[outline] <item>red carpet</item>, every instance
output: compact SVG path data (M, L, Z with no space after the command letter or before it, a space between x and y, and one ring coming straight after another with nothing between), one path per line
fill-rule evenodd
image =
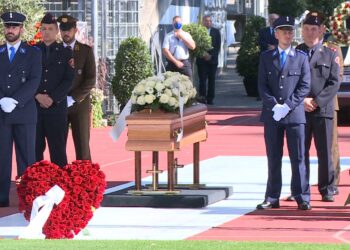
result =
M265 241L321 242L339 242L343 239L350 239L350 231L346 227L350 225L349 209L343 206L345 200L350 190L350 178L347 172L343 172L340 190L341 194L334 203L319 202L320 197L315 186L312 191L312 202L313 210L306 212L298 211L294 202L281 202L281 209L269 211L256 211L224 224L191 238L195 240L203 239ZM259 111L240 109L210 109L207 117L208 123L208 140L201 144L200 159L203 160L222 155L251 156L265 156L265 150L262 124L259 123ZM93 161L99 163L106 174L109 186L134 180L134 154L125 150L126 130L117 143L113 142L108 134L111 128L99 128L91 130L91 144ZM350 127L339 127L339 144L342 157L349 156L350 140ZM10 208L0 208L0 217L17 212L17 204L16 191L13 184L11 192ZM180 164L187 164L192 162L192 147L186 147L180 152L175 152ZM151 152L143 152L142 157L143 164L142 175L146 176L145 170L151 168ZM71 137L68 142L67 150L69 161L75 160L74 150ZM160 153L160 169L166 169L166 153ZM315 151L313 147L310 154L315 157ZM288 155L286 147L283 154ZM17 173L14 167L13 176Z

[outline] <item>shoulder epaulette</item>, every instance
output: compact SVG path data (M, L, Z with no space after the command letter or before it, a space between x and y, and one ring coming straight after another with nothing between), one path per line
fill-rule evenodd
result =
M295 49L296 51L306 56L307 56L307 53L304 51L299 49Z

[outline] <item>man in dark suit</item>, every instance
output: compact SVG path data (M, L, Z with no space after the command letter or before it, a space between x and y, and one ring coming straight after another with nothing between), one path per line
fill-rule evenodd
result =
M212 45L212 49L207 52L202 58L197 58L197 63L199 79L199 101L212 105L215 95L215 80L218 63L218 56L220 51L221 43L221 35L219 30L212 27L212 19L210 15L205 15L202 20L202 24L208 29L208 32L211 37Z
M289 154L292 170L292 181L291 186L292 194L295 198L299 209L304 210L310 210L310 189L306 172L304 156L305 136L304 138L305 121L306 123L303 103L304 99L308 94L310 90L310 71L307 57L304 52L295 50L290 46L294 37L294 18L287 16L282 16L274 22L274 26L276 37L279 41L278 46L275 50L268 50L261 54L259 67L258 84L259 91L263 104L261 119L264 124L264 133L268 162L268 177L264 203L257 204L257 209L262 209L279 208L279 200L282 184L282 179L281 172L283 151L284 133L286 133Z
M72 66L72 58L71 51L63 47L63 45L56 42L56 38L58 33L58 27L56 19L48 12L43 18L41 22L41 31L43 39L42 43L37 46L42 50L43 66L41 81L39 88L35 97L37 102L38 112L38 117L36 143L36 160L39 161L44 158L43 154L46 147L45 139L47 140L51 161L61 167L67 165L66 144L67 122L67 94L72 84L74 73Z
M13 141L15 145L17 166L17 175L21 176L27 167L35 162L35 134L37 118L37 111L34 96L40 82L41 72L41 52L36 48L32 47L21 41L21 35L24 31L23 26L26 17L20 13L14 12L6 12L1 15L4 25L4 32L6 43L0 46L0 82L0 151L0 207L9 207L9 195L11 180Z
M75 74L73 84L67 96L68 112L68 125L71 124L72 135L75 147L76 159L79 160L91 160L91 156L89 143L90 137L90 123L91 103L90 92L93 87L95 87L96 81L96 69L94 53L91 47L76 41L75 36L77 29L76 25L77 19L67 15L62 15L57 20L60 24L60 31L64 47L71 49L74 60L74 70Z
M312 137L317 151L318 161L318 189L322 197L322 201L329 202L334 202L334 170L332 154L333 126L333 118L335 109L334 100L340 85L340 76L339 57L335 51L323 45L320 40L321 35L323 35L323 29L320 27L323 22L323 18L318 12L311 12L306 17L303 23L302 32L304 43L297 47L309 55L311 75L311 90L304 102L306 117L305 144L306 152L305 154L306 166L309 178L310 167L309 152L311 145Z
M269 22L270 26L264 28L259 31L258 42L258 43L260 47L260 51L263 52L267 50L272 50L276 48L278 44L278 40L276 39L274 31L273 26L274 21L280 16L274 13L270 13L272 14L269 14Z

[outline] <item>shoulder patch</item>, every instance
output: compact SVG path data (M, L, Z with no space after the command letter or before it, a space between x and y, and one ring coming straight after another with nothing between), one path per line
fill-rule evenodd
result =
M1 49L0 47L0 53L3 53L6 49L6 47L2 47Z
M306 56L309 56L306 54L307 53L299 49L295 49L296 51L297 52L302 54Z

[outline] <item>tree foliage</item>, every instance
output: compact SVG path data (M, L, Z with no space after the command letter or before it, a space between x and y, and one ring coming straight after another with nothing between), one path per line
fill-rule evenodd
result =
M35 25L38 22L40 22L45 13L45 9L43 5L44 0L0 0L0 12L1 14L8 11L14 11L19 12L25 15L27 19L24 24L25 31L22 38L27 41L32 40L37 31ZM0 32L0 43L5 41L3 34L3 32ZM3 31L3 24L4 23L0 22L0 30Z
M297 17L301 15L306 9L307 3L305 3L309 0L269 0L269 4L268 9L269 13L276 13L280 15Z
M145 42L140 38L135 37L131 37L126 39L121 43L116 56L115 61L115 75L112 81L112 89L113 93L118 101L123 108L131 96L132 91L137 83L146 78L153 75L153 68L149 51Z
M259 59L260 50L259 46L258 41L259 30L266 26L265 19L259 16L253 16L249 18L249 19L246 25L243 37L241 42L241 46L238 52L237 61L237 72L242 76L246 78L252 78L257 79Z

